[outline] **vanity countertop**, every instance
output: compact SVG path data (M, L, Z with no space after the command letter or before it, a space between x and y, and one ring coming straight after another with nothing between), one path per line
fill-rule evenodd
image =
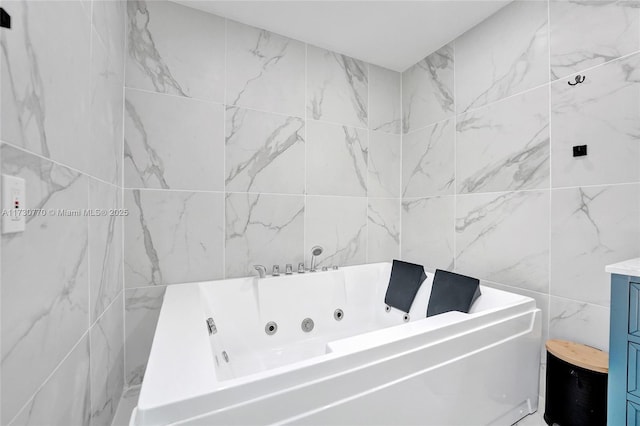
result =
M621 262L609 265L605 267L606 272L623 275L636 276L640 276L640 258L634 258Z

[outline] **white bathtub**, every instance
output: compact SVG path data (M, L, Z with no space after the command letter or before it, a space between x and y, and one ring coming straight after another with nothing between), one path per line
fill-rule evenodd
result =
M469 314L454 312L424 318L433 277L429 272L411 308L410 321L404 323L402 311L385 312L384 298L392 264L380 263L291 276L235 279L170 286L166 291L137 407L132 414L131 425L256 425L260 424L369 425L458 425L511 424L537 409L541 326L540 312L533 299L485 287ZM303 318L312 318L316 327L308 334L300 328ZM279 327L274 335L265 334L265 324L274 320ZM210 335L205 321L213 317L218 332ZM341 322L333 318L337 307L345 311Z

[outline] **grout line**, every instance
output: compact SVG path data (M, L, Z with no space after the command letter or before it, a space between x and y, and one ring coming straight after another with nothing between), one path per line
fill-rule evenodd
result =
M123 68L122 73L123 78L122 85L122 110L121 133L120 174L121 172L120 183L120 208L125 209L125 193L124 189L125 181L125 162L124 158L125 154L125 125L126 103L126 80L128 56L128 46L127 35L129 23L128 18L127 3L123 5L122 18L124 22L123 29L123 41L122 64ZM127 387L127 343L125 305L126 305L125 288L126 288L125 275L125 220L121 217L120 222L121 251L120 256L122 307L122 344L123 356L122 371L123 387Z
M370 232L369 225L369 210L370 206L369 199L370 188L369 177L369 172L371 152L371 74L371 65L366 62L367 78L367 145L366 168L365 172L366 174L365 180L366 184L365 192L366 198L365 219L365 263L369 262L369 242L370 238L369 233Z
M548 85L548 125L549 147L549 187L553 188L553 179L552 175L553 169L553 150L552 148L553 140L551 132L552 109L551 100L551 27L550 12L550 0L547 0L547 31L548 53L548 74L550 83ZM549 204L548 211L548 261L547 294L548 305L546 311L546 318L542 318L546 323L548 335L549 334L550 320L550 303L551 291L552 269L552 201L553 199L551 190L548 197Z
M402 199L403 187L403 156L404 148L403 143L405 134L403 130L404 128L404 104L403 100L404 78L404 72L399 72L400 86L399 100L400 106L399 112L400 116L400 135L399 139L400 143L399 168L399 190L398 194L399 222L398 226L399 232L399 242L397 252L398 259L403 259L403 219L402 221L403 213Z
M258 108L240 105L231 105L226 103L226 100L222 102L192 97L188 97L169 93L156 92L151 90L132 87L125 87L125 91L131 91L144 93L154 95L158 95L172 97L185 100L190 100L223 106L225 109L230 108L236 108L254 112L277 116L298 118L324 124L363 130L371 130L367 127L365 127L322 119L308 119L306 108L307 110L306 77L306 66L305 68L305 111L303 115L282 113L283 112L270 111ZM377 132L388 134L397 134L397 133L381 130L374 130ZM226 82L225 84L225 100L226 98Z
M71 355L89 333L89 330L86 330L59 363L55 365L55 366L51 372L43 381L37 388L27 399L25 403L18 409L16 413L13 417L7 424L9 426L13 425L16 420L25 409L31 403L41 390L45 387L62 365ZM90 377L90 371L89 374Z
M454 149L453 163L454 171L453 194L454 197L453 202L453 213L452 228L453 238L452 242L453 248L453 271L457 271L457 243L456 239L457 203L457 197L458 191L457 187L458 183L457 170L457 151L458 147L457 142L457 122L458 118L457 114L456 91L456 43L455 40L451 43L453 51L453 103L454 115L453 119Z
M228 192L226 191L227 169L227 163L226 159L227 151L227 117L228 113L227 104L227 94L228 60L228 19L224 17L224 74L223 78L224 92L223 98L224 102L223 109L223 153L222 157L223 163L223 177L222 186L223 190L222 205L222 256L221 275L223 279L227 277L226 256L226 238L227 234L226 213L226 205Z
M65 168L71 171L93 179L107 185L118 187L118 185L111 182L106 181L102 179L65 164L53 159L44 156L38 153L29 150L25 148L6 141L2 141L0 143L20 151L26 154L31 155L40 159L51 163L57 166Z
M89 330L90 330L100 322L105 315L111 308L121 295L123 295L124 290L121 289L113 299L109 303L104 309L102 313L92 322L89 328Z
M303 204L304 208L303 225L302 257L302 263L306 262L307 232L308 214L309 216L308 207L308 190L307 186L308 178L308 149L309 145L308 134L308 58L308 43L304 43L305 52L304 67L304 126L305 132L304 139L305 137L304 164L304 195Z

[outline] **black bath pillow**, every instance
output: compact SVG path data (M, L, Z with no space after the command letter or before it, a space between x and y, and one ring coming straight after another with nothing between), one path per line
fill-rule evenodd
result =
M481 295L478 279L462 275L447 271L437 269L434 276L432 288L427 309L427 317L451 311L458 311L468 313L475 300Z
M424 266L397 260L393 260L392 270L389 283L385 297L385 303L389 306L396 308L408 314L415 297L422 283L427 277L424 271Z

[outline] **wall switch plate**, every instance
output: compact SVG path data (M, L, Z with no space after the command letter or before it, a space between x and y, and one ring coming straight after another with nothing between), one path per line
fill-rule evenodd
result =
M25 202L26 190L25 180L18 177L7 175L2 175L2 234L22 232L25 230L26 220L25 210L26 206Z
M582 145L578 146L573 146L573 157L586 156L587 154L587 145Z

